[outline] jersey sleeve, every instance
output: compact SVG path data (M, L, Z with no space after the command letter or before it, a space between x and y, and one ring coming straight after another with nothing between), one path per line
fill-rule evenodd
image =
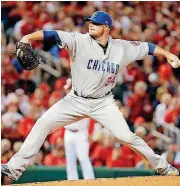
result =
M76 48L76 33L70 32L60 31L56 31L59 37L59 40L58 45L60 48L64 48L64 49L68 50L69 54L72 56L76 55L75 54Z
M47 40L52 41L52 40L54 41L55 40L60 48L64 48L64 49L68 50L69 53L72 57L75 53L76 47L76 33L71 32L67 32L59 30L52 30L50 31L43 31L44 33L44 39Z
M126 66L131 63L137 60L141 60L146 58L149 52L149 48L148 43L144 42L136 41L124 41L122 42L124 54L123 57L123 62L125 63L125 67Z

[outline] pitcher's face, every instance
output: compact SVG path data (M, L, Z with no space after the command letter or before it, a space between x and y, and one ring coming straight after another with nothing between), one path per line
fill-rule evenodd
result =
M95 37L99 37L104 34L105 29L105 25L97 24L99 23L90 22L89 27L89 35Z

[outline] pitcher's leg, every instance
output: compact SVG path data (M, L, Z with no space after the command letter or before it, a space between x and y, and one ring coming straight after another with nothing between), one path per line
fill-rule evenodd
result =
M168 164L166 160L160 156L155 154L151 148L146 144L144 140L139 137L135 134L131 132L122 114L119 110L117 106L114 104L110 104L112 105L107 106L100 110L92 114L92 117L98 122L104 126L108 129L120 140L126 143L126 145L127 145L134 150L139 154L148 160L152 168L156 169L161 168L166 168Z
M8 167L12 173L16 178L19 178L24 170L25 170L32 158L39 150L48 134L57 128L67 124L69 124L76 121L77 120L81 119L82 116L83 118L83 113L79 113L79 110L68 102L63 99L62 99L51 107L51 108L44 113L42 117L38 119L33 128L27 137L19 151L15 154L7 164Z
M77 158L75 145L73 139L74 141L74 136L70 133L72 132L67 131L67 128L64 135L65 155L66 153L66 167L67 179L70 180L78 180L79 178L77 168Z

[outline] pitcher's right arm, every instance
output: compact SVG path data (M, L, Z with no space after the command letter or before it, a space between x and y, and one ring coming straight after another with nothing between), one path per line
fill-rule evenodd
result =
M33 40L43 40L44 38L44 34L42 30L38 31L37 31L30 34L24 36L20 41L20 42L29 43Z
M41 31L37 31L31 34L25 35L21 40L21 42L28 43L29 43L33 40L45 40L51 42L57 41L56 42L60 48L65 48L69 53L72 58L75 54L76 43L77 33L61 31L62 30L39 30Z

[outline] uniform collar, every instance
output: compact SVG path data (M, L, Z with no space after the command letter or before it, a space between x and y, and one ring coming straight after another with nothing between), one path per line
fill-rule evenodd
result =
M108 39L108 45L113 42L113 40L111 36L109 34ZM97 42L93 37L88 34L90 33L87 33L88 36Z
M108 46L105 54L103 55L102 56L102 60L106 60L104 59L108 58L111 46L113 42L113 40L111 36L108 36ZM89 33L86 34L93 40L93 41L97 43L97 45L99 45L97 41L89 35Z

